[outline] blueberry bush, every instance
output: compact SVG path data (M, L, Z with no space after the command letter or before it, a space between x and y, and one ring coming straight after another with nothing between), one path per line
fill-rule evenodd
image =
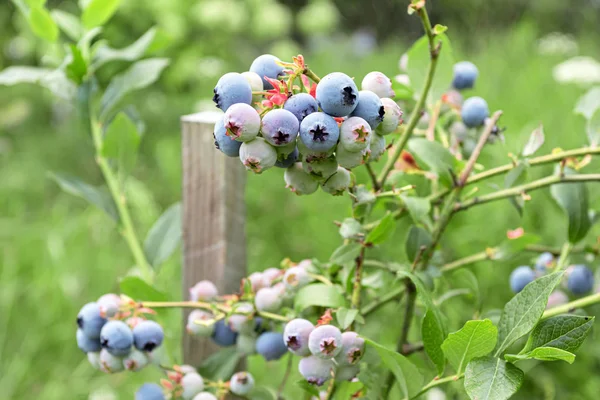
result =
M455 64L446 26L431 23L423 0L412 0L407 12L420 19L425 33L400 60L401 73L392 80L378 70L368 73L360 83L342 72L330 72L320 78L301 54L286 62L271 54L259 55L244 73L228 72L216 82L212 99L223 113L214 127L215 150L238 159L247 170L257 174L280 167L285 184L295 195L309 195L320 189L334 196L346 196L352 205L352 215L337 223L342 242L327 259L282 260L281 264L243 278L238 293L221 293L211 281L197 282L185 300L172 301L154 285L155 269L178 247L180 206L175 203L156 222L142 242L131 217L124 184L135 163L144 127L134 106L127 103L128 95L153 84L169 64L168 59L147 57L158 38L152 29L126 48L114 49L101 39L101 25L115 12L117 2L94 0L83 2L81 18L66 13L50 14L41 1L14 1L28 20L33 33L49 41L65 38L64 59L57 68L10 67L0 72L0 84L37 83L78 109L82 128L90 134L107 190L55 172L52 177L63 190L86 199L115 220L135 260L137 274L120 279L120 295L109 293L83 306L76 318L76 342L92 366L105 373L129 373L153 366L164 372L163 380L142 385L133 396L136 400L175 399L211 400L234 395L252 399L281 399L292 367L304 378L296 383L309 399L415 399L450 382L464 382L458 396L491 400L508 399L517 392L525 380L524 362L572 362L595 322L582 309L600 302L590 266L600 251L597 243L587 243L586 237L598 217L589 206L588 182L600 182L600 174L582 172L597 153L599 96L585 95L576 108L588 119L587 146L569 150L557 149L546 155L535 155L544 142L543 126L536 128L520 154L512 154L508 164L487 168L477 163L483 148L504 139L500 111L491 112L484 98L462 96L480 80L478 68L467 60ZM520 214L533 192L546 187L565 214L567 228L561 249L543 245L535 234L518 229L507 231L507 238L477 254L450 260L444 248L444 232L455 215L486 203L508 199ZM476 296L477 278L464 267L486 260L508 263L516 254L530 253L532 264L515 267L507 284L514 293L500 312L482 312L481 298L472 302L472 320L450 321L445 302L457 296ZM162 344L169 336L162 312L169 308L191 308L185 331L199 340L212 340L224 349L197 366L174 364L175 355ZM251 372L235 372L241 358L255 353L270 361L288 358L284 380L273 387L258 387ZM387 260L377 249L391 239L400 219L411 220L404 245L407 261ZM366 326L390 325L396 330L397 348L384 347ZM397 321L372 320L376 311L390 302L404 305ZM119 61L130 65L104 85L96 76L109 64ZM554 165L554 174L528 181L528 170L540 165ZM487 179L504 175L504 187L483 186ZM472 229L486 229L485 221L472 221ZM367 170L365 182L354 172Z

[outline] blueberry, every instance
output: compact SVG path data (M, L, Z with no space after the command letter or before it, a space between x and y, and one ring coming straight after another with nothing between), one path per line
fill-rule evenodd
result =
M144 321L145 321L145 319L137 316L133 316L126 319L125 322L131 329L133 329L140 323Z
M242 143L233 139L227 135L227 131L224 125L224 116L222 116L215 124L213 132L214 144L216 148L229 157L239 157L239 149Z
M120 296L112 293L102 295L98 300L97 303L100 308L101 316L105 318L114 317L117 313L121 304L121 300Z
M339 165L340 166L347 169L351 169L364 164L369 157L371 152L369 143L369 147L361 151L357 152L352 152L347 150L342 146L338 146L336 149L336 160ZM371 141L373 137L379 135L372 135Z
M337 367L335 374L335 380L339 382L346 381L351 381L357 376L360 371L360 367L357 365L343 365Z
M581 295L589 292L593 289L594 283L594 277L592 271L587 267L583 265L575 265L570 271L568 275L567 282L567 286L571 293L577 295Z
M218 400L216 396L209 392L202 392L198 394L191 400Z
M183 364L185 365L179 365L179 370L184 374L197 373L197 372L196 368L188 364Z
M315 98L310 95L306 93L298 93L288 98L288 99L284 104L283 108L288 111L295 115L300 123L308 115L318 111L318 104Z
M351 176L349 171L342 167L338 167L337 172L328 178L322 185L322 190L332 195L337 196L341 195L350 187L351 183Z
M274 166L277 160L277 153L274 147L269 144L262 137L258 137L251 141L243 143L240 149L240 159L246 168L246 169L258 174Z
M99 361L100 363L100 370L107 373L114 373L119 372L124 370L124 366L121 357L116 356L112 354L105 348L103 348L100 353Z
M101 369L100 356L101 352L88 352L87 355L88 360L91 366L96 369Z
M369 147L370 153L369 157L369 161L378 161L383 154L385 153L386 149L386 141L385 137L375 133L372 137Z
M147 320L138 324L133 330L134 345L139 350L147 352L151 352L162 344L164 337L164 331L160 324L154 321Z
M372 71L367 74L363 79L361 85L361 89L370 91L374 92L377 96L381 98L394 97L395 94L392 88L392 83L390 79L384 74L380 72L376 71Z
M319 184L315 179L304 171L301 163L296 163L285 170L284 179L286 183L286 187L298 195L305 195L314 193L318 188Z
M455 63L454 68L454 75L452 85L455 89L461 90L465 89L472 88L478 75L478 69L473 63L466 61Z
M351 331L342 333L342 349L340 353L336 356L336 360L339 365L353 365L357 363L362 357L364 353L365 348L365 344L364 339L360 338L356 332L349 332Z
M315 356L309 356L301 359L299 363L299 372L309 383L320 386L330 379L334 364L331 360L322 359Z
M282 299L280 293L274 288L267 287L261 289L257 292L254 300L255 302L255 306L258 311L274 312L280 309L282 304Z
M310 351L308 347L309 334L315 329L314 325L309 321L305 319L293 319L286 324L283 336L287 349L293 353L300 356L306 356L310 355Z
M461 112L461 116L463 121L466 126L471 128L481 126L489 115L489 109L487 103L483 98L479 97L471 97L464 102Z
M100 306L96 303L91 302L87 304L82 307L78 314L77 319L77 324L80 329L90 338L96 338L100 337L101 330L106 323L107 319L101 316L101 311Z
M184 400L189 400L193 399L196 395L204 390L204 381L201 375L196 372L192 372L184 375L180 383L183 390L181 395Z
M386 135L394 132L397 128L403 121L402 118L403 112L397 103L393 100L389 98L381 98L381 102L384 108L384 117L380 124L377 126L376 131L379 135Z
M100 340L103 349L105 349L112 355L121 357L128 354L133 344L133 336L131 328L124 322L116 320L112 320L105 324L101 331Z
M238 335L236 343L236 349L238 353L245 355L250 355L256 353L256 343L257 339L252 332L252 334L242 334Z
M384 120L385 112L385 108L380 98L373 92L366 90L359 91L357 106L351 114L353 116L363 118L370 126L374 131L380 123Z
M510 278L510 284L511 290L515 293L519 293L524 287L535 279L535 275L531 268L527 266L521 266L512 271Z
M346 150L350 152L358 152L367 148L370 142L372 134L371 127L363 118L357 117L350 117L343 122L340 127L340 145Z
M252 92L263 92L263 82L261 77L257 73L248 71L240 74L249 82ZM262 94L252 94L252 102L255 103L260 102L262 98Z
M450 133L455 136L458 141L458 142L462 143L463 142L468 138L469 134L469 128L461 121L455 121L450 125L449 130Z
M460 109L464 101L462 94L458 91L453 89L449 89L442 97L442 103L441 112L445 112L449 111L453 109Z
M272 285L274 281L283 276L283 272L284 271L278 268L268 268L262 272L263 278L263 279L268 286Z
M312 151L325 152L329 151L336 145L339 138L339 128L336 121L330 116L321 112L317 112L311 114L304 119L300 125L300 139L305 146Z
M567 304L569 302L569 298L568 297L563 291L559 290L554 290L550 295L547 302L546 309L547 309L561 305Z
M189 290L190 296L190 300L194 302L201 301L208 301L213 299L218 296L218 290L214 283L210 281L206 280L202 280L194 285Z
M208 337L212 335L215 329L215 323L207 323L215 318L210 312L202 310L192 310L188 316L186 330L189 334L201 337ZM208 322L204 325L202 321Z
M246 142L253 140L259 133L261 122L259 114L254 108L247 104L239 103L231 106L224 114L223 121L226 131L226 135L237 141Z
M308 284L312 280L308 273L305 269L300 267L295 266L286 270L283 278L283 282L287 288L291 290L295 290Z
M164 396L162 388L158 384L152 383L145 383L136 391L135 396L135 400L165 400L165 396Z
M263 82L263 86L265 90L273 89L273 86L264 78L265 76L272 79L278 79L284 75L284 67L276 63L281 61L280 59L272 55L268 54L264 54L256 58L252 63L249 70L255 73L260 76Z
M339 72L335 72L327 75L321 79L317 86L316 93L316 100L323 111L329 115L339 117L346 116L352 113L356 107L358 102L358 90L354 81L347 75Z
M242 333L249 333L253 331L254 327L253 315L255 310L254 311L254 306L250 303L245 302L241 302L234 306L233 314L227 318L227 323L230 328L235 332Z
M308 162L309 157L305 157L302 162L302 166L305 172L309 174L313 177L318 180L324 180L332 176L336 172L338 168L338 164L334 156L322 159L320 158L315 159L314 158L312 162Z
M315 328L309 335L309 351L315 356L325 359L330 359L338 355L342 349L342 335L340 331L337 327L330 325L322 325Z
M552 267L554 263L554 256L553 254L548 252L544 252L536 259L535 264L535 269L537 273L543 274L547 272L547 269Z
M230 384L230 391L234 394L241 396L247 395L254 387L254 379L252 375L248 372L237 372L231 377Z
M265 114L262 120L261 132L266 141L275 146L284 146L296 141L299 129L299 122L295 115L284 109L274 109Z
M268 285L263 275L262 272L254 272L247 277L247 278L251 285L252 289L252 290L255 294L259 289L269 286Z
M134 348L123 360L123 364L125 369L131 371L138 371L142 369L150 363L150 357L145 353Z
M231 329L225 322L222 318L214 324L214 331L212 335L212 340L220 346L225 347L235 345L238 334Z
M241 74L232 72L224 75L219 79L214 89L213 101L216 103L217 107L226 112L232 104L242 103L250 105L252 100L252 90L249 82Z
M256 352L264 357L266 361L276 360L280 359L283 355L287 353L287 348L284 342L283 334L278 332L265 332L259 336L256 342Z
M100 340L97 338L93 339L88 337L81 329L77 329L76 335L77 343L78 347L85 353L94 352L99 352L101 349Z

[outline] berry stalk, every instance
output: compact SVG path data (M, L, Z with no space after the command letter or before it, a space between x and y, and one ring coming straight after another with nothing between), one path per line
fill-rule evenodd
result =
M571 312L576 309L585 307L600 303L600 293L595 293L595 294L584 297L562 305L555 307L549 309L544 312L542 319L546 319L552 317L562 314Z

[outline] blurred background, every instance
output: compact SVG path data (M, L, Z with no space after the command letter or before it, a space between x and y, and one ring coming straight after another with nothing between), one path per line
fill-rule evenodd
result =
M101 185L90 138L80 131L74 111L37 86L0 87L0 399L130 399L138 384L160 377L153 369L107 376L93 370L75 344L75 316L81 305L117 288L117 279L131 269L132 259L113 223L102 212L63 192L47 177L50 170L72 174ZM138 230L143 235L165 208L181 198L181 162L179 116L214 107L210 100L216 79L228 71L246 71L254 58L267 51L285 60L301 52L313 70L321 76L340 69L358 80L373 69L391 76L399 74L398 59L421 34L419 19L406 15L407 1L393 0L175 0L165 1L125 0L105 28L104 36L116 49L129 44L155 25L161 34L156 53L173 60L158 83L131 98L147 124L139 161L127 187ZM467 59L477 64L480 74L475 88L466 94L486 97L491 109L503 109L506 142L487 147L480 161L485 165L505 164L508 152L519 153L532 130L542 121L547 137L541 152L546 153L556 147L571 148L586 144L584 119L571 111L590 83L560 83L553 77L554 66L576 55L600 58L600 0L462 0L430 0L431 22L448 25L456 60ZM284 186L282 170L249 177L246 196L248 207L247 230L250 271L276 266L284 257L326 259L341 242L334 221L350 215L349 200L320 193L306 197L294 197ZM546 244L560 247L565 237L565 218L546 190L535 192L521 219L508 202L487 204L456 216L442 245L450 257L462 257L502 242L507 230L523 226L527 232L537 232ZM524 386L515 399L592 399L600 390L600 347L597 334L592 334L578 353L575 364L553 363L523 365L529 371ZM7 0L0 2L0 69L13 65L41 65L52 62L62 49L36 39L13 4ZM530 253L505 264L482 262L472 268L478 278L484 314L503 305L511 296L507 276L515 266L532 262ZM161 270L157 284L175 299L180 298L180 255L175 255ZM404 260L404 239L408 222L402 221L394 239L372 255L384 260ZM276 387L281 367L253 358L250 363L260 382ZM446 303L444 312L461 314L461 322L472 317L473 299L456 298ZM181 329L177 310L170 313L170 347L177 349ZM76 1L48 0L47 7L78 13ZM377 333L383 343L394 343L394 337L375 323L365 329ZM600 209L599 190L591 186L591 208ZM448 398L463 398L458 384L446 388ZM380 312L398 316L403 311L392 304ZM535 169L532 178L551 173L551 167ZM117 63L102 71L106 75L125 68ZM295 398L292 378L288 393ZM600 235L595 226L589 240Z

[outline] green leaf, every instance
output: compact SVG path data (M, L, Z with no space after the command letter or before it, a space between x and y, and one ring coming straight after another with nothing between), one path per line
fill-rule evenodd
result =
M540 124L532 133L522 152L523 157L528 157L536 153L543 144L545 139L543 125Z
M29 11L28 18L28 22L34 34L42 39L50 42L54 42L58 39L59 31L58 27L48 11L42 6L32 6Z
M433 27L433 31L435 35L439 35L446 32L448 29L448 27L443 25L437 24Z
M87 73L87 66L86 62L83 57L80 49L75 45L70 45L70 60L66 66L66 74L69 79L78 85L82 83L83 79Z
M590 146L595 148L600 142L600 107L594 113L587 122L586 126L586 130Z
M366 344L374 348L380 357L382 362L391 370L402 392L404 397L413 397L419 392L423 383L423 377L416 366L405 357L398 353L388 349L369 339L365 338Z
M270 388L262 386L257 386L259 387L255 387L248 393L247 398L253 400L276 400L277 396L273 388Z
M538 347L526 353L517 355L507 354L505 355L505 359L510 362L514 362L522 360L533 359L544 361L565 361L571 364L575 361L575 354L565 350L557 348L551 347Z
M439 99L448 89L452 81L453 75L453 66L455 63L450 41L444 33L440 33L436 37L435 41L436 45L441 42L441 47L437 62L436 74L433 79L429 94L430 99ZM408 57L407 73L409 76L412 87L416 93L421 93L426 80L430 61L430 53L428 40L426 36L423 36L414 43L407 53Z
M457 376L461 374L472 359L484 356L490 353L496 345L498 333L497 329L489 319L484 320L468 321L459 331L449 334L441 346L444 353L456 371Z
M168 259L171 254L175 251L181 240L182 232L182 208L181 203L176 203L168 208L159 218L150 230L144 242L144 252L149 263L155 268Z
M111 121L106 130L102 147L102 155L117 162L119 179L121 186L125 182L127 177L134 168L137 158L137 152L141 139L135 124L125 113L121 112Z
M561 184L552 185L550 190L552 196L563 209L567 215L568 219L568 240L573 244L577 243L585 237L591 227L591 222L589 218L589 196L587 187L585 183L563 183ZM576 174L572 170L565 168L564 173L567 175Z
M379 222L377 226L370 231L365 240L366 243L377 244L384 242L390 238L393 234L395 230L396 226L394 218L392 214L388 212Z
M488 357L478 358L471 361L466 368L464 385L467 393L471 400L507 400L518 391L522 384L524 379L524 374L522 370L510 363L498 358L487 356Z
M426 165L430 171L434 173L438 176L440 183L447 187L452 186L453 182L451 172L455 164L455 159L449 151L442 144L422 138L417 138L409 141L408 146L410 151L416 158L418 163Z
M169 63L168 59L158 58L153 58L136 62L127 70L123 73L116 76L109 84L101 100L101 113L104 119L114 106L128 94L133 91L147 87L157 80L163 70Z
M117 209L111 196L103 190L88 184L75 177L68 176L63 174L50 173L50 178L54 180L60 187L64 191L75 196L80 197L86 200L90 203L105 211L108 215L116 221L119 220Z
M152 43L158 30L154 27L150 29L131 45L121 49L114 49L106 45L98 48L95 54L93 64L93 69L97 69L106 64L113 61L135 61L142 58Z
M591 119L594 114L600 107L600 86L595 86L597 87L592 88L578 100L574 110L575 113L583 115L587 120Z
M37 6L42 7L46 4L47 0L25 0L25 3L31 7Z
M405 247L406 254L408 258L411 262L414 262L417 255L421 252L421 248L424 246L426 247L432 245L432 238L430 234L424 229L420 227L413 225L410 229L407 236Z
M533 349L540 347L552 347L562 349L572 353L576 351L582 344L589 333L593 325L595 317L580 316L574 315L560 315L539 322L531 333L527 342L521 353L525 353Z
M52 69L25 66L12 66L5 69L0 72L0 85L10 86L23 83L39 84L41 79L51 73Z
M560 281L563 275L563 271L559 271L554 273L541 277L528 284L522 291L518 293L505 305L499 322L498 331L498 345L496 355L499 355L518 339L532 330L541 317L545 309L549 295Z
M355 239L361 235L363 228L359 221L353 218L346 218L342 223L339 229L339 234L345 239Z
M400 82L396 79L392 79L392 88L395 94L394 99L397 100L411 100L414 96L414 92L412 88L408 85ZM409 80L408 75L403 75Z
M357 316L359 311L355 309L340 308L336 313L336 318L338 322L339 327L343 330L347 328L353 323Z
M300 387L302 390L311 395L317 397L315 398L319 398L319 389L315 386L311 384L307 381L304 379L300 379L302 380L296 381L296 385Z
M405 196L401 195L401 199L408 210L415 224L422 224L426 226L430 225L429 213L431 209L431 205L430 201L426 198L409 196Z
M526 182L529 165L526 161L519 161L517 165L507 173L504 183L504 188L509 188ZM524 199L521 197L511 197L509 200L517 210L521 216L523 211L524 203Z
M128 276L120 280L120 291L126 295L137 301L165 301L168 299L165 293L158 290L140 278L135 276Z
M77 41L81 38L84 32L84 29L79 20L79 18L72 14L58 9L53 9L50 13L52 17L60 29L72 40Z
M303 286L297 293L294 300L295 311L300 312L311 306L317 306L331 308L337 308L346 306L346 302L342 293L338 286L331 286L320 283Z
M111 18L118 8L121 0L92 0L88 2L83 10L82 19L83 24L88 28L91 28L102 25Z
M426 312L421 325L421 331L424 349L428 356L436 366L437 370L438 376L442 375L445 368L446 359L443 351L441 347L444 340L444 333L437 316L434 311L428 309Z
M360 391L364 387L363 383L359 381L353 382L348 381L344 381L336 384L336 388L334 398L336 400L353 400L353 395Z
M198 368L198 372L206 379L217 381L221 380L225 381L231 378L243 355L237 352L235 347L222 349L206 358Z
M330 258L330 261L335 264L342 265L352 262L359 256L362 246L357 243L349 243L341 246L336 249Z

